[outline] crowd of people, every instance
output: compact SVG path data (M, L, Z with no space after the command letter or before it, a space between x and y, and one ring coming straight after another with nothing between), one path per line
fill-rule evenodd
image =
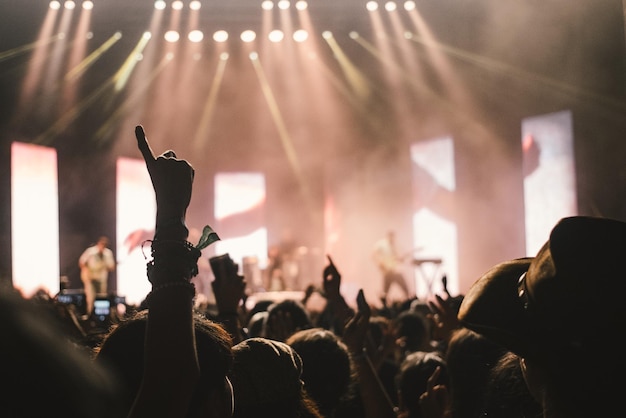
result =
M325 301L323 312L308 312L305 300L260 301L252 310L244 304L246 283L236 268L226 268L216 274L212 284L217 306L201 310L194 303L199 245L190 244L184 218L193 193L194 168L170 149L155 157L141 125L134 132L156 194L157 212L146 276L152 287L143 304L91 333L82 328L70 306L45 297L26 299L10 287L0 291L2 369L7 385L0 407L0 416L17 417L56 415L67 417L152 417L419 418L547 418L607 416L618 412L625 362L615 338L624 327L626 312L621 306L626 279L621 257L626 253L626 223L615 220L578 216L558 221L538 256L501 262L481 276L465 295L441 295L427 301L412 297L376 309L360 291L355 301L347 301L341 293L341 272L330 256L320 276L319 289ZM210 245L216 234L203 235L202 245Z

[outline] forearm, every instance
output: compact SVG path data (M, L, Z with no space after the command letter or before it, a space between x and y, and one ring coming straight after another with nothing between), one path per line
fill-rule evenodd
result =
M376 372L373 365L365 352L354 354L352 355L358 379L360 393L365 413L365 418L395 418L396 414L394 410L394 406Z
M153 240L152 248L153 260L148 267L148 276L152 285L152 290L147 299L149 309L145 345L144 374L141 388L131 413L131 418L154 416L183 416L189 405L196 384L201 374L197 358L193 314L193 299L195 295L195 288L189 281L192 275L190 268L197 260L192 249L186 241L186 235L177 230L161 227L161 234Z
M149 313L146 332L146 348L144 363L144 376L141 388L130 415L130 418L162 416L183 416L182 412L187 410L196 383L200 375L200 371L196 353L192 311L193 303L193 296L189 289L183 286L170 286L151 293L149 300Z

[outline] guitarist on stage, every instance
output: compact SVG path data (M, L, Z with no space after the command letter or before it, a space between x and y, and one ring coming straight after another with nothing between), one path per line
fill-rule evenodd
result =
M81 255L79 259L79 266L81 270L81 279L84 285L84 290L86 298L86 313L88 317L92 314L95 300L97 296L107 294L107 288L109 272L114 271L116 264L112 250L108 248L109 240L106 236L101 236L95 244L87 248Z
M383 299L386 300L390 287L394 283L401 288L408 300L411 297L406 280L399 268L403 262L405 257L411 254L402 256L398 255L395 243L395 232L391 230L387 232L386 236L375 243L374 250L372 255L374 260L380 269L383 276Z

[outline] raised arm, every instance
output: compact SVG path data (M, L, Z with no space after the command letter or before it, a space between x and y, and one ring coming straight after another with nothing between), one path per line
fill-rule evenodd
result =
M328 302L327 311L332 315L332 330L338 335L342 335L345 325L354 314L354 312L346 302L340 291L341 281L341 275L335 265L330 255L327 254L328 264L324 269L322 274L324 294Z
M357 299L358 310L346 325L342 338L349 350L355 366L361 398L364 408L366 418L395 418L396 415L393 404L377 374L376 370L365 349L365 343L369 326L369 322L371 315L371 311L361 289L358 294Z
M151 246L152 258L147 267L148 278L152 285L152 290L147 299L149 308L145 347L145 357L143 381L129 416L131 418L151 418L157 416L184 417L187 413L193 392L200 375L200 370L197 358L192 311L195 288L189 281L197 272L197 261L201 252L187 242L188 230L185 224L185 216L191 198L194 170L188 161L177 159L174 151L169 150L155 158L142 127L137 125L135 132L138 146L144 159L155 191L157 210L155 235Z

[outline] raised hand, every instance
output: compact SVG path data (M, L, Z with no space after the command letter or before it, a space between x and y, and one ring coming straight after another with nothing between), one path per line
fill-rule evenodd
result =
M330 299L334 299L339 297L340 295L341 275L333 262L332 258L328 254L327 257L329 264L323 269L323 287L326 297Z
M433 313L428 316L433 322L434 326L433 333L433 338L445 341L449 341L453 331L461 326L457 317L457 311L451 305L451 298L444 299L439 295L435 295L435 299L427 302Z
M420 409L424 418L449 418L451 414L449 406L450 404L450 395L447 387L443 385L437 385L435 384L441 372L441 368L437 367L433 373L429 378L427 382L427 391L420 395L419 399Z
M178 159L174 151L167 150L156 158L149 144L142 126L136 126L135 131L138 147L145 161L155 192L157 207L157 224L174 222L182 220L184 223L184 217L191 198L194 169L186 160Z

